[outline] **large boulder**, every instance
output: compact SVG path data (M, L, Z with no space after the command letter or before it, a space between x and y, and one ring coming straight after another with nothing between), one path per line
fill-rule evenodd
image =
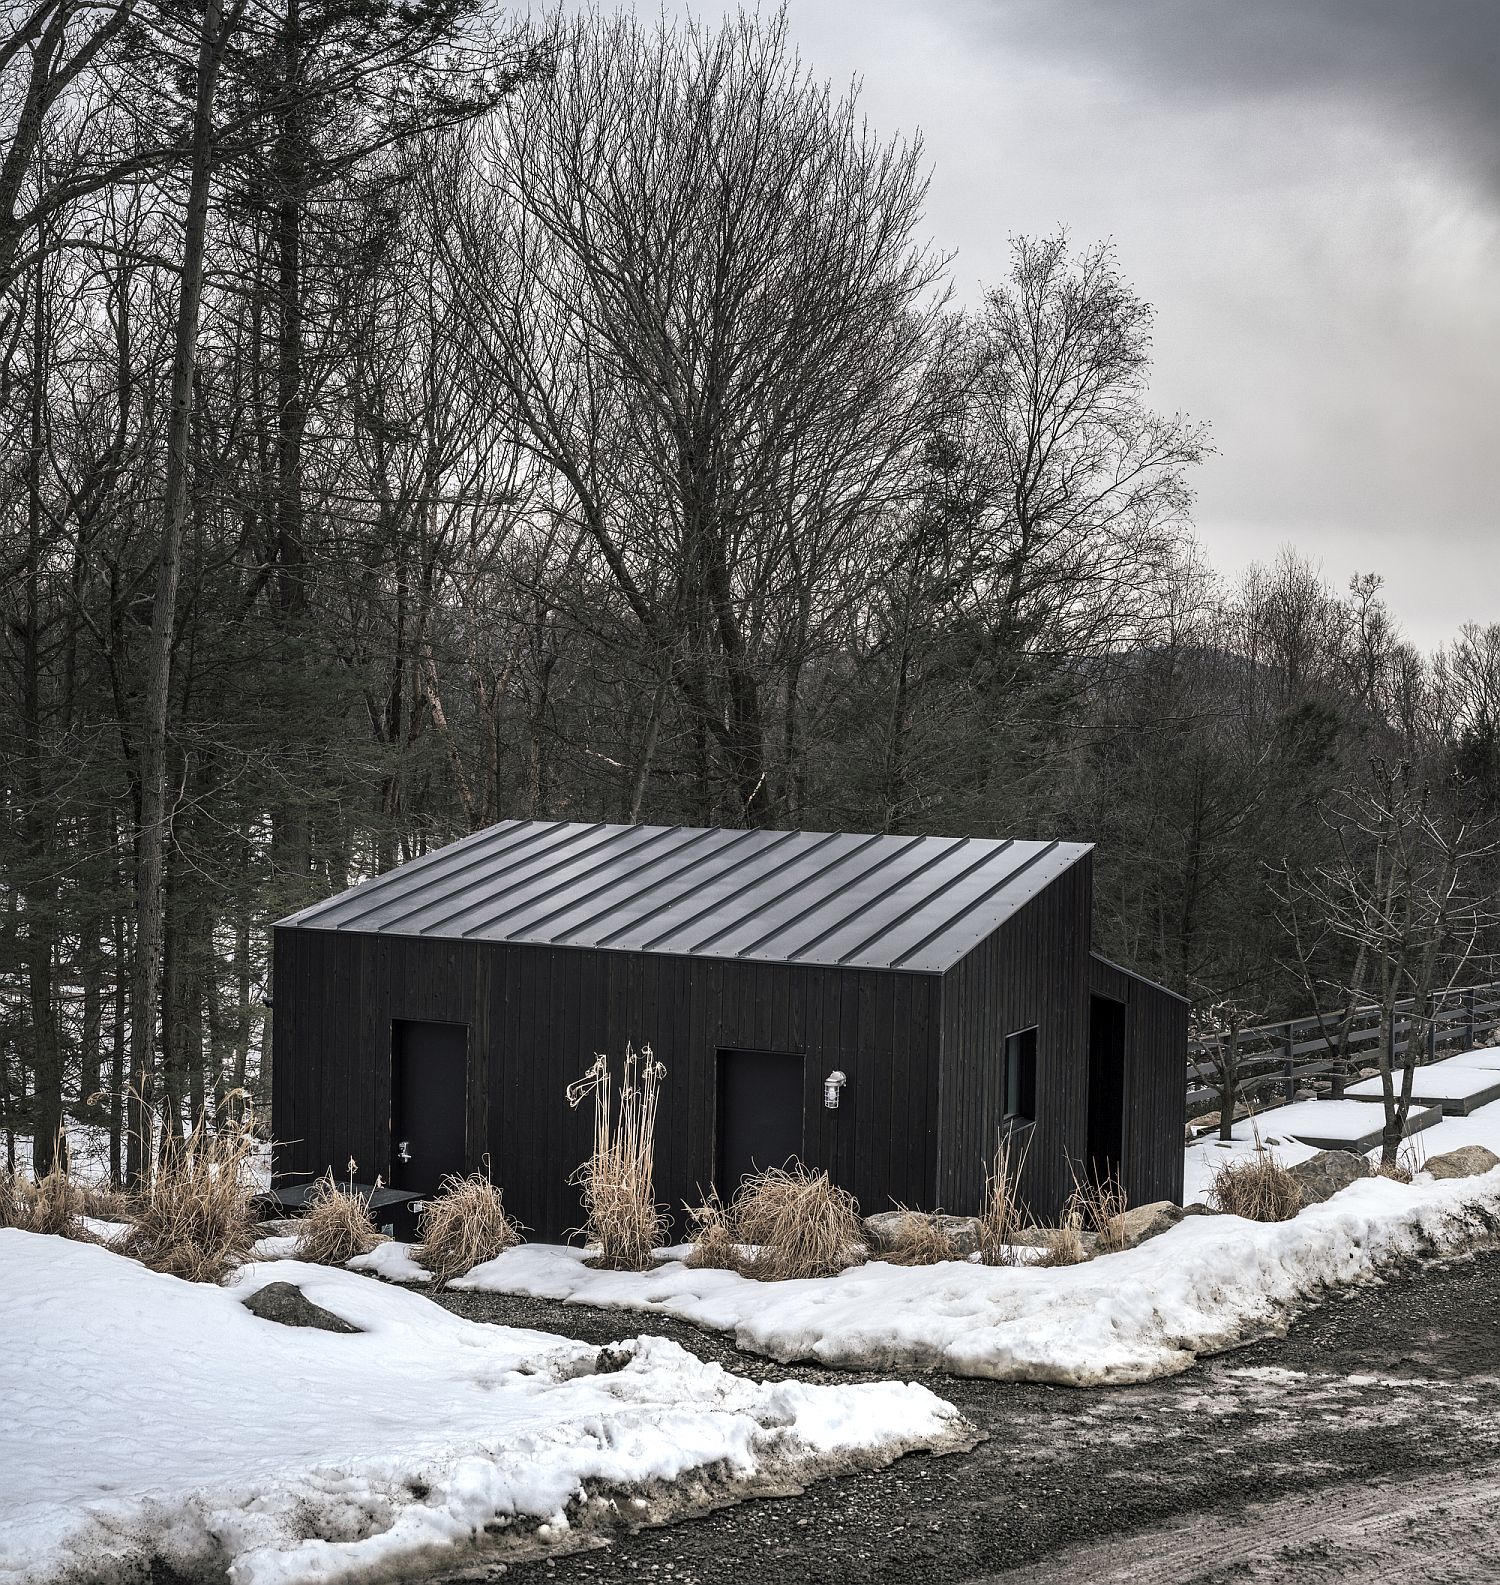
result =
M1108 1219L1099 1242L1100 1249L1122 1250L1131 1248L1166 1231L1181 1221L1184 1215L1184 1208L1171 1201L1159 1201L1136 1206Z
M284 1325L318 1329L338 1333L353 1334L361 1330L329 1311L313 1303L293 1284L282 1280L265 1285L243 1301L246 1309L258 1317Z
M1375 1175L1375 1169L1363 1155L1346 1150L1330 1150L1320 1152L1312 1158L1287 1168L1297 1185L1304 1205L1324 1202L1351 1183Z
M908 1234L904 1225L913 1221L935 1227L947 1235L954 1249L955 1258L964 1258L978 1251L980 1225L977 1218L898 1209L863 1218L864 1233L872 1255L878 1257L896 1250Z
M1426 1159L1425 1170L1435 1178L1450 1179L1482 1175L1500 1165L1500 1156L1482 1145L1472 1144Z

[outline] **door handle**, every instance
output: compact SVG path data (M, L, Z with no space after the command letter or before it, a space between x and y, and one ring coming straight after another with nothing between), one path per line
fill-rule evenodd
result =
M404 1163L410 1162L411 1158L409 1147L409 1141L403 1140L397 1143L396 1155L398 1160Z

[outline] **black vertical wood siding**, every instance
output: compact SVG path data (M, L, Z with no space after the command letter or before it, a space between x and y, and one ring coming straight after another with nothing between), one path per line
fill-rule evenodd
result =
M1022 1192L1038 1216L1055 1217L1072 1187L1071 1164L1082 1159L1086 1143L1090 927L1092 894L1092 859L1088 856L1074 864L943 976L937 1186L942 1208L958 1214L973 1214L982 1198L986 1165L993 1159L1003 1112L1001 1084L1004 1043L1008 1034L1037 1027L1036 1121L1027 1147Z
M658 1196L676 1213L707 1191L714 1175L716 1054L720 1047L788 1052L804 1057L804 1158L812 1167L825 1167L869 1209L934 1203L936 1045L940 980L931 974L846 972L821 968L280 927L275 931L274 1036L278 1078L272 1110L279 1173L312 1175L356 1157L361 1176L389 1175L391 1023L398 1019L457 1021L470 1025L469 1156L476 1168L486 1154L512 1210L537 1236L557 1238L579 1221L578 1197L566 1180L590 1147L591 1103L570 1112L563 1092L603 1050L619 1057L626 1041L651 1045L667 1069L658 1124ZM837 1111L822 1106L822 1080L834 1068L848 1075Z
M903 1203L963 1213L977 1209L1001 1114L1000 1079L1005 1036L1038 1026L1037 1114L1024 1189L1039 1215L1058 1213L1086 1148L1089 996L1092 991L1127 1003L1124 1170L1132 1201L1180 1197L1186 1006L1154 986L1090 957L1092 859L1085 855L944 974L830 967L282 926L274 934L274 1130L278 1172L307 1176L356 1158L363 1179L390 1173L391 1027L397 1019L462 1022L471 1027L467 1136L471 1166L488 1162L513 1211L538 1237L558 1238L579 1221L578 1197L566 1180L590 1147L591 1103L570 1112L563 1093L600 1052L649 1043L667 1068L658 1127L657 1194L676 1216L708 1188L714 1173L717 1049L775 1050L804 1057L803 1158L855 1194L867 1213ZM822 1080L834 1068L848 1076L837 1111L822 1105Z
M1096 956L1089 967L1092 992L1122 1002L1126 1008L1122 1183L1130 1203L1139 1205L1165 1199L1181 1203L1184 1170L1183 1119L1189 1005L1183 999Z

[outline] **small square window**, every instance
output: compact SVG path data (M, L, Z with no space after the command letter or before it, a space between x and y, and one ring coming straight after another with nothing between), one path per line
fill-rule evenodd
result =
M1016 1125L1032 1122L1036 1116L1036 1066L1037 1028L1033 1027L1008 1036L1005 1043L1002 1079L1003 1114L1007 1124Z

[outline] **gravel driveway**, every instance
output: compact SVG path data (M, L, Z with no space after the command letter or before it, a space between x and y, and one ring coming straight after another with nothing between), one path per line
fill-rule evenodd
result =
M750 1502L666 1528L621 1534L604 1547L548 1558L466 1568L449 1581L564 1582L619 1580L705 1585L855 1585L918 1585L922 1582L1150 1581L1173 1585L1226 1581L1383 1581L1409 1571L1432 1583L1500 1580L1500 1251L1408 1270L1385 1284L1338 1297L1294 1325L1288 1335L1214 1358L1178 1377L1142 1387L1091 1389L925 1378L988 1435L972 1454L950 1457L910 1456L889 1469L816 1484L798 1497ZM650 1318L492 1295L448 1294L442 1301L471 1318L537 1327L600 1343L637 1333ZM650 1328L750 1376L848 1382L850 1373L783 1367L738 1353L720 1337L659 1319Z

